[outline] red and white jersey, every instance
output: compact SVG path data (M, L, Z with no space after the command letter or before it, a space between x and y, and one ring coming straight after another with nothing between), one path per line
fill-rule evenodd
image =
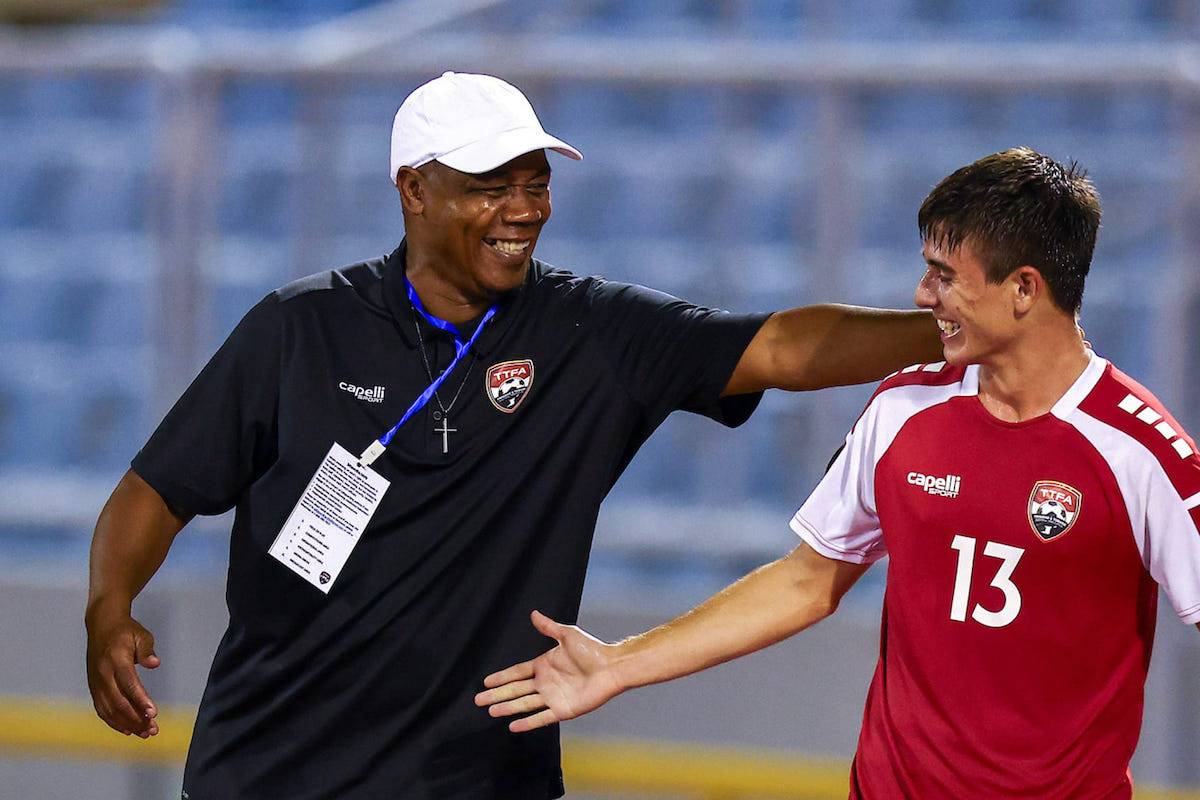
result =
M1140 731L1145 680L1153 639L1158 586L1162 586L1183 622L1200 622L1200 460L1194 443L1149 392L1094 353L1087 369L1046 416L1008 424L988 414L978 399L978 369L935 364L909 368L885 381L854 428L834 465L792 520L792 529L826 557L866 564L889 555L879 663L870 689L851 781L851 797L864 800L994 798L1105 800L1131 797L1128 767Z

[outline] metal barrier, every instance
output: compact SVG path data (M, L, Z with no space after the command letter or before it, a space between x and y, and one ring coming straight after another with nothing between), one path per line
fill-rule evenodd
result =
M634 795L668 795L696 800L737 800L747 798L802 800L844 800L847 794L846 764L838 759L773 750L709 746L678 742L597 739L563 736L563 770L570 789L595 794ZM160 708L161 734L148 740L118 735L99 722L89 705L62 698L0 696L0 754L12 757L49 758L65 761L123 761L135 765L179 766L185 756L195 715L195 708L178 706ZM1138 786L1134 800L1200 800L1200 791Z

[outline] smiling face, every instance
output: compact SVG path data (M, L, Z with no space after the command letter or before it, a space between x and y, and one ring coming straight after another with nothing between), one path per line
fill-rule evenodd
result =
M956 365L991 363L1000 354L1006 351L1014 340L1016 317L1013 301L1014 282L1007 278L995 284L987 281L985 264L969 241L965 241L953 250L933 240L926 240L922 253L928 267L915 289L915 302L919 307L931 310L941 329L944 357L948 363Z
M501 295L519 287L525 279L540 231L551 214L549 183L551 171L544 151L539 150L520 156L485 174L467 174L433 161L418 170L401 169L397 182L404 208L406 234L409 244L408 276L430 312L454 322L476 317Z

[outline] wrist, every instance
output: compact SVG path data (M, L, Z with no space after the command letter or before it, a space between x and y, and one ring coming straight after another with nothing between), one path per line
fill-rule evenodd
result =
M654 682L647 674L644 662L644 656L641 639L642 634L613 644L605 645L605 655L604 670L616 695Z
M104 626L107 622L117 619L128 618L132 616L132 598L109 595L97 595L88 599L84 617L85 621L85 627L89 630Z

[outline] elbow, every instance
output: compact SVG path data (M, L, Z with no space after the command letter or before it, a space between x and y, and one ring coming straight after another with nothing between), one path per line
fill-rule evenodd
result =
M830 616L836 612L840 604L840 597L828 596L824 596L819 599L811 613L814 617L814 622L822 620Z
M839 599L828 594L805 591L803 587L797 587L799 595L798 601L795 605L795 614L792 620L790 627L793 634L806 629L829 617L838 609Z

